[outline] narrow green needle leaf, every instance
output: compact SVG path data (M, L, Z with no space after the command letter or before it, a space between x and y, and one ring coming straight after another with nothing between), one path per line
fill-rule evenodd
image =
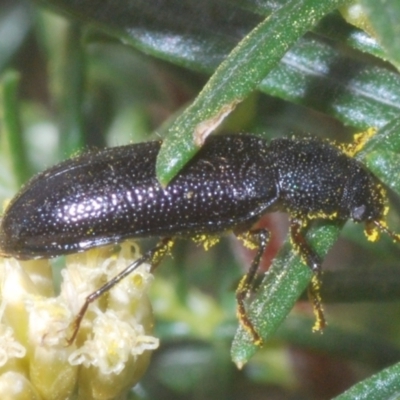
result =
M14 71L8 71L3 76L0 89L1 91L0 97L2 112L2 121L3 145L9 148L8 154L10 158L11 168L16 178L17 187L21 186L29 177L29 169L26 162L27 159L21 126L19 109L18 90L20 79L20 75Z
M369 399L379 400L398 399L400 396L400 365L399 363L383 370L369 378L357 384L342 394L334 398L334 400L371 400Z
M228 57L218 68L207 84L191 106L178 118L170 129L169 134L164 142L157 161L157 176L162 184L166 185L192 156L198 151L208 134L217 128L222 121L235 107L240 102L254 90L259 83L278 62L295 41L314 26L325 14L348 2L337 0L324 1L312 0L291 0L260 24L238 44Z

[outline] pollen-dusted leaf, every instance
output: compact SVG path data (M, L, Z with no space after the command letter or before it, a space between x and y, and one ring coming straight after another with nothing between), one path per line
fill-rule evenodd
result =
M276 65L286 52L306 31L310 29L325 15L337 7L346 3L346 1L332 0L319 1L313 0L289 0L288 2L256 27L241 41L218 68L194 102L181 114L170 128L168 136L162 146L156 165L157 175L162 184L166 185L182 167L199 149L193 138L193 133L198 125L220 113L227 105L242 101L246 97L254 90L261 81Z

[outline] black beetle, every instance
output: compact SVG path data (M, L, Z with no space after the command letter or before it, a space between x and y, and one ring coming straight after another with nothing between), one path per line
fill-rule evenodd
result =
M258 249L249 271L242 280L237 291L239 319L258 344L262 340L245 314L244 300L253 283L261 256L268 242L269 234L266 230L251 230L252 225L264 214L275 211L284 211L290 214L290 232L293 245L304 261L318 276L322 262L306 241L303 233L311 219L349 220L366 223L366 232L371 239L380 229L399 241L399 236L388 230L384 218L387 211L385 191L378 179L359 162L331 143L314 138L285 138L268 141L251 135L211 136L198 153L165 189L156 180L155 165L161 142L157 141L112 148L100 151L92 151L66 161L41 173L28 182L11 202L3 215L0 227L0 255L22 259L54 257L132 238L157 236L163 238L157 246L115 278L90 296L78 316L73 341L88 304L146 260L156 265L169 248L174 237L186 237L206 241L208 237L231 231ZM311 289L317 308L322 312L317 295Z

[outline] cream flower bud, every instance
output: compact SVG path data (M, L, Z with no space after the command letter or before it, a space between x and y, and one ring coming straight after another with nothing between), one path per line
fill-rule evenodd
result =
M131 243L123 243L116 253L114 245L66 257L66 267L62 272L61 294L55 298L50 283L50 265L45 261L20 262L10 259L0 261L1 302L0 311L0 399L7 398L5 390L11 382L20 382L21 394L11 398L46 399L67 399L77 396L82 399L107 399L121 396L140 379L147 367L151 351L158 347L158 339L151 336L152 323L152 310L146 294L152 279L149 265L144 264L89 306L78 332L77 340L71 345L65 346L71 334L74 319L88 296L124 269L140 256L137 247Z

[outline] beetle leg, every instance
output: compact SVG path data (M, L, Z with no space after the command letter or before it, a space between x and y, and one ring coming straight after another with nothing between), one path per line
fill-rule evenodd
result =
M355 134L351 143L347 144L343 144L339 147L344 153L350 157L353 157L361 151L362 151L365 145L371 137L373 137L377 131L377 129L375 128L368 128L367 130L360 133Z
M319 256L314 251L306 240L303 233L306 227L300 220L296 219L290 219L290 232L291 236L292 244L297 253L301 256L302 259L319 278L321 274L321 260Z
M378 236L374 234L374 228L378 230L387 234L392 240L396 242L400 242L400 234L392 231L388 228L386 222L384 221L377 220L373 220L371 221L366 223L365 231L369 239L370 237L374 238L369 240L373 241L376 236Z
M315 331L322 331L326 324L320 293L321 281L321 274L322 270L321 265L322 263L320 258L311 247L305 238L303 234L305 227L299 219L291 219L290 224L291 241L295 250L300 256L304 262L308 265L314 274L308 288L308 296L313 305L313 309L316 319L313 329Z
M263 341L250 320L247 314L245 306L245 299L248 297L252 290L262 256L265 250L269 240L270 234L267 229L258 229L256 230L250 231L238 237L243 240L248 247L256 248L257 250L256 254L247 273L243 277L240 281L236 291L237 307L237 316L239 321L242 326L252 337L255 344L262 347Z
M173 244L173 239L169 238L163 238L157 245L148 251L141 257L132 263L117 275L94 292L87 296L82 307L72 323L70 327L72 334L67 341L67 345L71 345L74 341L78 332L83 318L90 304L93 302L119 282L124 278L135 270L141 265L145 263L150 263L152 266L152 272L161 261L163 258L170 250Z

